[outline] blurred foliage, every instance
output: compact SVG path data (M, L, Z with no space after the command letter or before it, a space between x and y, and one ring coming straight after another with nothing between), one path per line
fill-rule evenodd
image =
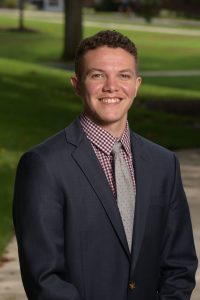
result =
M104 0L100 1L96 3L95 4L94 6L96 11L114 11L118 10L118 2L114 0Z
M137 15L142 16L146 19L147 23L151 21L152 17L159 16L160 12L164 9L166 9L170 11L175 12L177 16L193 17L200 18L199 0L144 0L134 1L128 0L130 1L110 0L103 0L98 2L95 6L96 11L124 11L124 12L128 11L129 13L132 11Z
M17 1L15 0L0 0L0 6L11 9L14 8L18 7L17 6Z

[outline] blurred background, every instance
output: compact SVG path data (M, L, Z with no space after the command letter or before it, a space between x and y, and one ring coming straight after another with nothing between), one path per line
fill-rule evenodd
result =
M5 284L5 267L10 261L15 260L16 245L12 238L14 234L12 222L12 198L15 172L18 161L22 153L41 141L65 127L81 112L81 100L77 98L72 89L69 80L73 70L73 63L75 50L81 38L91 35L100 30L107 29L115 29L128 36L137 46L139 54L139 71L143 79L142 86L129 116L130 127L140 134L180 154L183 173L187 169L189 173L183 175L186 188L193 188L189 198L189 203L191 211L196 245L199 251L200 226L199 222L200 206L200 150L200 0L82 0L0 0L0 291L0 299L5 300L27 299L16 291L20 287L15 284L13 277L8 276L7 280L13 281L13 290ZM199 299L200 279L198 270L197 277L197 287L193 300ZM6 271L19 277L18 265ZM7 258L5 250L7 245L11 245L10 251L14 258ZM196 175L189 179L189 174Z

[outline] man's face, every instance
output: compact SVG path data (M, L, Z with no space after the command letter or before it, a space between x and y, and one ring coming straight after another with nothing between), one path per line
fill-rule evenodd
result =
M128 52L121 48L111 48L104 46L93 50L89 50L82 59L82 69L81 78L72 77L71 81L78 95L82 97L84 105L84 111L89 118L96 123L106 129L110 126L116 125L120 128L125 126L128 111L132 104L133 100L137 93L137 91L141 82L141 78L137 77L135 61L134 57Z

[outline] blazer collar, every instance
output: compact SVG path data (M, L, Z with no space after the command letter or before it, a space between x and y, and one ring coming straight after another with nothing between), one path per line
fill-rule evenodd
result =
M150 156L145 146L145 140L136 134L132 133L131 137L133 158L134 166L136 181L136 200L135 213L133 233L132 250L131 258L132 258L131 272L133 272L137 262L142 244L143 239L145 230L147 216L150 199L150 190L152 186L152 176L153 164Z
M106 177L98 160L89 141L86 137L81 126L78 118L65 129L66 136L67 142L75 146L72 155L73 158L79 166L89 182L101 203L104 210L108 217L115 232L118 237L121 244L129 260L131 259L130 251L129 250L127 241L124 230L119 211L116 201L113 196L111 189L107 181Z

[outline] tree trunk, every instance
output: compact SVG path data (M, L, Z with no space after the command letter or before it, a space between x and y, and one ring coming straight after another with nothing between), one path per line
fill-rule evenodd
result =
M65 61L69 61L74 60L75 52L79 43L82 38L82 0L64 0L64 16L65 14L64 21L64 50L62 55L62 59Z
M22 31L25 29L24 24L24 0L19 0L19 30Z

